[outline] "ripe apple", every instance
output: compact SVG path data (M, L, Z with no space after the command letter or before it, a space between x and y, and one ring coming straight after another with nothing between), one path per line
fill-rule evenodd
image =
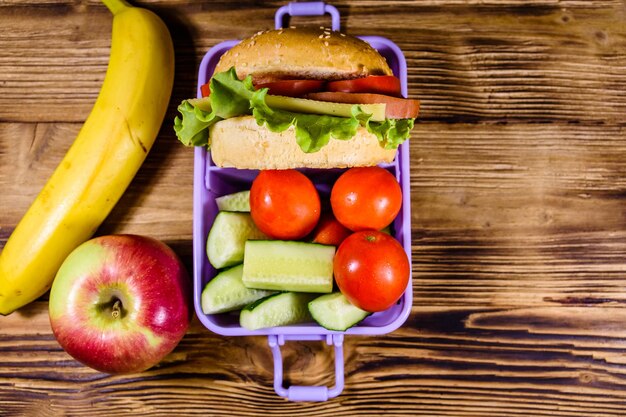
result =
M177 255L165 244L153 238L135 235L109 235L95 238L83 243L68 256L60 268L53 283L49 298L49 315L53 332L58 342L72 357L86 365L99 371L114 374L141 372L155 365L176 347L188 328L191 314L190 302L191 290L188 274Z

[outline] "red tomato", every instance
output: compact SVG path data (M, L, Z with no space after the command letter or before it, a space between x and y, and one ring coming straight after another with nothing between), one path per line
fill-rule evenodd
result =
M275 239L292 240L299 239L310 233L318 222L321 210L320 198L312 182L303 174L295 170L266 170L260 172L253 182L250 191L250 200L251 216L257 227L267 235Z
M331 212L326 212L321 218L313 232L313 242L328 245L339 246L343 240L353 232L337 221Z
M327 84L327 91L334 92L357 93L375 93L397 97L401 97L401 84L399 79L394 76L386 76L370 76L348 80L332 81Z
M210 96L210 83L206 83L201 86L201 93L202 97L206 97Z
M277 81L255 84L256 89L267 88L269 89L268 94L293 97L300 97L306 94L321 91L325 82L320 80L279 80Z
M386 104L385 117L392 119L401 119L416 118L419 112L419 101L411 99L398 98L380 94L360 93L326 92L308 93L305 98L322 101L352 104L369 104L382 103Z
M349 169L340 176L333 186L330 199L332 210L337 220L349 229L356 231L371 229L380 230L389 225L399 213L402 203L402 193L401 188L395 177L388 170L378 167L359 167Z
M389 235L378 231L361 231L353 234L344 240L337 250L334 260L334 276L340 290L353 305L370 312L384 311L398 301L406 289L409 281L410 271L410 264L406 253L398 241Z

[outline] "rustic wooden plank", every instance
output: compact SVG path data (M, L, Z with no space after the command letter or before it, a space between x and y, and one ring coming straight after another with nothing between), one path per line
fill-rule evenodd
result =
M407 11L413 8L427 9L432 8L450 9L462 6L469 6L480 9L504 8L508 7L517 8L521 10L526 9L541 10L545 8L551 9L558 8L565 8L573 10L581 10L600 9L610 7L618 7L622 4L621 0L422 0L418 1L412 0L387 0L382 8L402 8ZM215 9L232 9L236 8L245 9L256 7L262 7L275 9L285 4L282 0L257 1L253 0L242 0L235 5L227 0L204 1L200 2L189 0L142 0L132 3L146 7L182 7L192 4L200 5L202 9L209 5ZM51 6L62 7L72 7L77 5L71 0L41 0L26 2L18 0L3 0L0 7L47 7ZM339 0L329 3L340 9L351 8L382 7L377 2L370 0ZM85 0L80 2L79 7L98 6L102 4L100 0Z
M626 111L626 14L621 1L591 2L537 2L526 6L516 1L479 5L439 2L397 2L381 9L370 2L337 2L344 15L344 27L348 33L381 35L393 39L405 52L409 68L411 95L422 99L423 119L472 120L611 120L624 122ZM47 122L56 121L77 122L85 119L96 97L107 65L111 22L108 11L96 1L75 6L70 3L63 6L26 9L15 5L3 7L0 24L5 29L0 36L0 120ZM242 4L226 2L204 6L193 2L146 3L161 13L173 32L177 59L177 74L170 114L181 99L193 94L199 59L210 47L223 40L240 38L273 25L272 15L279 2ZM80 71L67 71L78 66ZM46 23L54 19L54 27Z
M419 123L411 143L413 261L415 276L414 291L417 305L552 305L560 302L621 303L625 300L624 224L623 191L625 187L626 136L621 126L592 126L547 124L527 125L479 125Z
M598 307L559 307L551 311L541 310L530 313L521 309L499 310L414 307L410 319L403 328L385 337L347 337L346 342L346 390L342 398L323 403L288 403L273 394L271 356L264 337L227 338L211 334L196 321L177 349L158 367L138 376L107 376L79 365L63 352L49 334L46 302L38 302L29 306L18 315L7 317L13 324L2 328L5 335L0 342L0 400L5 416L22 415L39 410L38 415L89 415L159 414L166 413L252 416L267 413L282 415L370 415L375 412L390 415L425 415L477 416L492 415L574 416L581 415L620 416L626 401L624 386L626 364L621 353L626 345L625 332L610 333L611 328L604 325L606 314ZM289 342L283 351L287 375L292 383L331 384L332 352L320 344L311 342ZM586 317L582 325L568 319ZM623 308L617 308L618 318L626 314ZM29 401L14 401L18 396Z

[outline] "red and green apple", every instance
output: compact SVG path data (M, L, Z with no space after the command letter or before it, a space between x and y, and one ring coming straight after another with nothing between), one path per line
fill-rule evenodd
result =
M90 367L103 372L115 374L141 372L157 364L176 347L188 328L191 314L190 302L191 290L188 274L174 251L161 241L149 237L134 235L108 235L92 239L82 244L70 254L59 269L52 286L49 299L49 314L53 333L64 350L77 360Z

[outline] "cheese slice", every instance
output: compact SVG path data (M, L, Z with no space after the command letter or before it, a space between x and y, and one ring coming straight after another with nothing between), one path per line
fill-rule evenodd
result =
M301 113L328 115L342 117L352 117L352 108L354 104L337 103L300 98L286 97L282 96L266 95L266 104L272 108ZM362 111L368 114L372 114L372 121L381 122L385 120L385 115L386 105L383 103L377 103L375 104L358 104Z

